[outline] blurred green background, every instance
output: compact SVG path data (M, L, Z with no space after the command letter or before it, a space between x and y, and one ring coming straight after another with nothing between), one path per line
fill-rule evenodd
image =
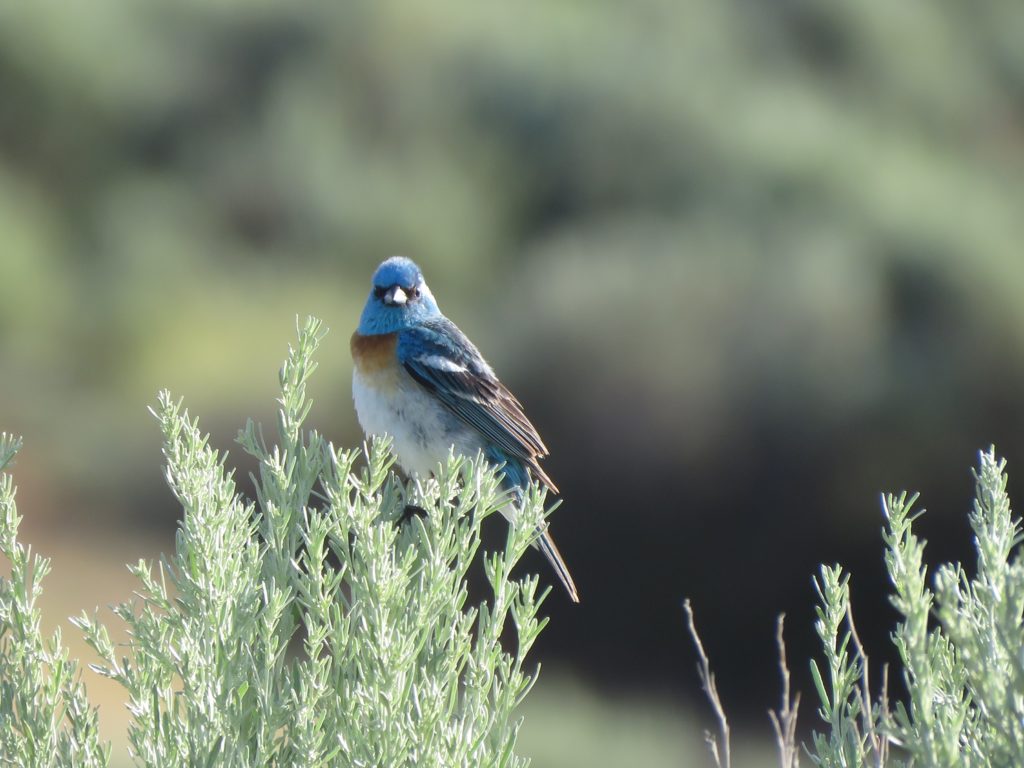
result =
M823 0L673 0L495 3L465 1L322 3L93 0L89 3L3 3L0 11L0 428L27 437L16 471L27 539L56 560L47 600L50 621L130 595L124 563L171 549L177 512L161 480L158 428L145 409L163 386L182 396L224 449L249 415L272 425L277 371L299 315L316 314L332 327L313 386L313 425L341 445L361 440L351 402L348 344L375 264L396 252L416 258L446 313L473 338L526 407L553 452L546 466L565 494L553 530L580 588L583 605L571 607L557 588L546 606L553 619L536 652L546 671L527 709L521 748L539 765L703 765L700 730L707 721L679 603L690 596L751 764L768 764L766 708L777 702L773 616L784 610L805 728L815 723L805 659L814 649L811 575L820 561L840 561L854 569L852 596L868 650L884 661L893 615L884 598L878 493L902 488L921 489L930 512L920 526L933 559L971 557L966 520L975 450L994 442L1015 471L1024 450L1024 13L1003 0L828 3ZM100 712L121 751L124 709L111 697ZM105 698L111 691L90 675L89 687Z

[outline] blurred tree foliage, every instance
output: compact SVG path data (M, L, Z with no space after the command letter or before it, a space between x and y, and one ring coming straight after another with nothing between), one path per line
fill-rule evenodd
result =
M227 436L258 403L269 411L274 384L268 377L298 314L320 314L332 328L314 417L338 443L359 439L350 404L346 344L375 262L395 252L418 258L445 310L473 336L522 398L552 447L551 469L568 499L554 526L581 584L585 608L553 626L545 641L585 665L614 655L625 669L653 674L679 659L682 594L694 596L714 648L758 627L766 656L742 655L736 689L754 668L771 680L771 615L811 601L809 575L819 561L842 557L856 573L877 548L876 492L912 484L935 498L969 498L971 478L947 473L991 440L1009 457L1024 456L1024 257L1024 13L1003 0L829 3L813 0L670 0L515 3L321 3L92 0L88 3L4 3L0 12L0 425L29 437L22 464L44 461L65 474L67 495L90 493L94 508L139 517L131 500L156 497L157 438L142 408L162 386L186 393L198 411L219 413ZM582 655L575 646L583 628L608 621L601 607L629 603L648 631L623 650L627 629L594 633ZM726 606L738 561L766 573L742 617ZM941 552L942 533L926 532Z

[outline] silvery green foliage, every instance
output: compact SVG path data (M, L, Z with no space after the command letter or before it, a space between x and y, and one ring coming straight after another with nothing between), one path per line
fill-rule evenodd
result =
M924 559L925 543L913 533L915 496L889 496L884 500L886 563L895 591L890 600L901 616L892 637L900 658L908 696L891 707L883 694L872 703L863 669L868 659L858 644L851 650L850 637L857 638L849 611L848 578L837 568L822 569L818 630L824 643L828 680L811 664L822 705L820 714L830 727L826 734L814 733L811 757L819 765L1007 766L1024 764L1024 565L1020 560L1021 523L1012 513L1006 487L1005 463L991 450L981 454L979 469L975 472L976 496L970 520L975 536L977 564L973 577L959 564L939 566L930 587ZM874 737L891 744L899 756L889 759Z
M991 450L980 455L971 525L975 535L977 566L971 577L960 564L939 566L930 588L924 557L925 542L913 533L915 495L888 495L883 499L885 560L894 591L889 600L901 616L892 634L907 695L892 705L887 693L887 672L883 672L877 696L872 694L868 657L858 637L851 609L850 578L839 566L824 566L814 584L819 596L815 628L823 645L823 660L811 660L811 671L819 702L818 715L827 727L801 748L815 765L837 768L900 766L991 768L1024 765L1024 567L1019 546L1023 539L1021 521L1013 516L1007 492L1006 464ZM772 715L782 768L798 767L800 751L795 735L797 698L792 700L780 622L778 641L784 688L782 708ZM728 722L711 680L710 669L687 602L685 606L702 664L701 678L722 727L723 745L711 739L713 761L721 768L729 766Z
M816 608L818 617L815 627L823 645L825 660L825 674L820 670L817 661L811 660L812 677L820 700L819 715L829 726L828 734L814 733L812 739L816 754L822 758L817 763L826 766L846 766L856 764L864 749L864 738L860 730L861 700L856 694L861 677L861 660L851 654L851 632L845 626L849 602L849 576L843 574L840 567L822 566L820 578L813 582L822 603Z
M139 563L131 569L140 582L137 600L115 609L131 630L128 652L114 648L104 627L85 614L75 621L104 662L95 669L123 685L129 694L131 751L136 765L169 768L175 766L526 766L514 751L519 724L513 713L534 680L524 669L525 657L546 621L538 619L537 577L512 578L511 572L543 520L543 495L531 493L519 524L510 526L504 550L483 557L494 598L478 606L467 605L466 572L479 566L480 523L507 501L492 470L481 464L454 458L431 480L405 485L389 471L393 461L384 442L376 441L362 452L335 448L316 433L301 430L310 405L305 392L322 332L318 321L309 320L282 370L278 445L267 445L261 430L250 422L238 440L259 464L254 503L242 498L221 456L179 403L163 392L154 411L164 433L168 483L184 510L174 556L157 564ZM514 646L507 651L500 640L514 627ZM404 515L408 503L423 509L426 515Z
M109 749L99 742L96 710L89 705L81 682L77 663L69 659L58 629L48 640L41 632L38 601L42 591L41 582L50 570L50 560L32 552L16 540L20 521L15 502L15 491L11 476L4 471L20 447L20 440L3 433L0 437L0 552L10 565L10 575L0 579L0 764L25 768L58 765L88 768L107 765Z

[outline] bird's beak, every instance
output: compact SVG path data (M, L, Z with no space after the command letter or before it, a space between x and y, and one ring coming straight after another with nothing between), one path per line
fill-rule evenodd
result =
M384 296L383 301L385 305L392 306L404 306L408 301L408 297L404 290L399 286L396 285L388 289Z

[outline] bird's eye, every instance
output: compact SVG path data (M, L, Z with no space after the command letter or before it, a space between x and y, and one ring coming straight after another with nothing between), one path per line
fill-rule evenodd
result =
M409 289L408 292L411 298L418 298L420 295L420 289L415 286Z
M383 299L388 289L381 287L375 287L373 293L374 291L374 296L378 299Z

